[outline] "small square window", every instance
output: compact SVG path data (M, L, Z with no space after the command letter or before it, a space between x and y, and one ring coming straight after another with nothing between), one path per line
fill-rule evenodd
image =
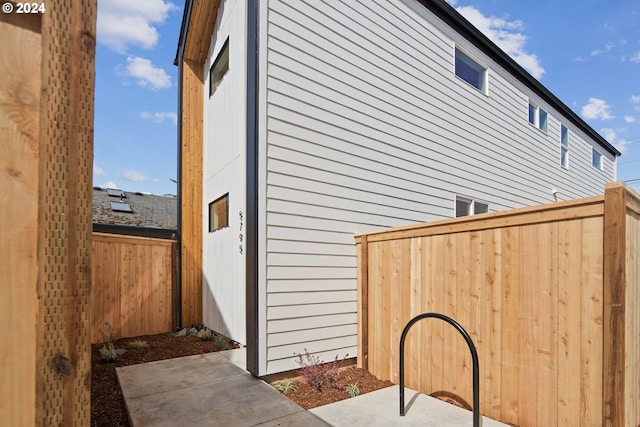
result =
M209 204L209 232L212 232L228 226L228 198L229 196L228 193L223 196L217 199Z
M546 111L531 101L529 101L528 118L529 123L537 127L544 132L547 133L548 115Z
M472 213L477 214L488 213L488 204L480 202L474 202L474 212Z
M592 148L592 165L600 170L603 170L603 163L602 154L596 150Z
M227 39L224 44L214 62L210 70L209 81L210 79L210 91L209 95L211 96L219 85L220 85L223 78L226 74L229 68L229 39Z
M456 196L455 205L455 217L460 217L478 214L487 213L489 207L487 203L483 202L476 201L468 198Z
M467 216L471 214L471 200L456 197L456 209L455 216L458 217Z
M486 93L486 68L479 64L466 54L456 48L455 53L455 75L484 93Z

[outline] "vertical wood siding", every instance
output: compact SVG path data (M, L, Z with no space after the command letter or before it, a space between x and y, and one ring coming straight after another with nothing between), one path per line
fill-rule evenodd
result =
M489 417L524 426L573 426L638 425L640 387L638 340L639 317L637 276L639 263L637 256L639 209L638 197L622 185L608 186L605 197L597 197L452 220L440 221L357 236L359 255L368 259L359 260L361 312L359 363L381 378L398 383L398 346L401 331L412 317L425 312L438 312L456 319L469 333L478 350L480 365L481 410ZM415 325L407 336L405 378L407 386L425 393L452 397L465 405L472 402L470 354L462 337L452 328L434 318ZM609 235L613 223L627 228L623 235ZM615 244L623 250L608 250Z
M581 132L483 54L414 2L371 2L270 0L262 21L266 27L265 90L266 105L265 152L260 155L266 171L265 220L266 247L261 252L266 258L266 362L262 367L265 374L296 368L292 354L307 349L326 359L356 353L356 252L351 234L373 229L453 217L456 194L490 203L490 212L554 201L550 188L558 188L560 200L599 194L605 183L615 177L613 158L605 159L605 172L591 167L591 143ZM454 76L454 50L457 43L489 67L489 90L486 96ZM528 123L528 104L530 97L549 113L549 129L546 134ZM560 167L560 124L570 128L570 169ZM451 305L472 290L460 290L461 294L447 294L443 304ZM507 245L504 250L519 251L511 245L512 235L492 237ZM512 327L527 330L532 322L525 320ZM457 256L473 256L469 253L440 254L457 260ZM335 329L328 337L324 328L329 324ZM474 245L479 241L476 235L467 237ZM497 281L510 283L511 276ZM503 302L517 310L510 300Z
M91 342L102 342L107 321L112 328L117 338L172 332L175 327L176 300L176 254L177 242L168 240L94 233L92 247L92 275L93 293L92 302L93 312L92 317Z

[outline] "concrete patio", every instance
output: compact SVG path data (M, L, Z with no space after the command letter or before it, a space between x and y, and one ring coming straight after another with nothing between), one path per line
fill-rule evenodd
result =
M431 426L435 427L472 426L471 412L408 389L405 393L406 417L398 416L398 389L394 386L307 411L284 396L263 381L254 377L245 370L245 354L243 349L238 349L117 368L118 380L121 386L132 427L169 426L191 427L202 426L355 426ZM499 427L507 425L484 417L482 427Z

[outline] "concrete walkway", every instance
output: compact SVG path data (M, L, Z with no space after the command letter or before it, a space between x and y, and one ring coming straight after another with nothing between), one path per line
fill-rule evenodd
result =
M245 352L239 349L180 358L118 368L116 370L132 427L171 426L185 427L218 426L334 426L436 426L440 427L457 426L471 426L471 412L462 409L408 389L405 393L406 417L398 416L398 390L395 386L306 411L264 382L254 377L245 370ZM482 427L502 427L507 425L484 417Z

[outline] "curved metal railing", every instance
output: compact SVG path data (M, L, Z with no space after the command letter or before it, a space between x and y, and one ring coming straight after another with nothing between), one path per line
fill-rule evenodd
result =
M400 364L399 369L400 385L400 416L405 416L404 381L404 348L405 340L410 328L419 321L426 318L437 318L443 320L456 328L464 338L471 352L473 368L473 423L473 427L480 427L481 423L480 412L479 379L479 363L476 349L469 335L460 324L453 319L445 315L437 313L424 313L416 316L408 322L403 331L400 340L399 358Z

